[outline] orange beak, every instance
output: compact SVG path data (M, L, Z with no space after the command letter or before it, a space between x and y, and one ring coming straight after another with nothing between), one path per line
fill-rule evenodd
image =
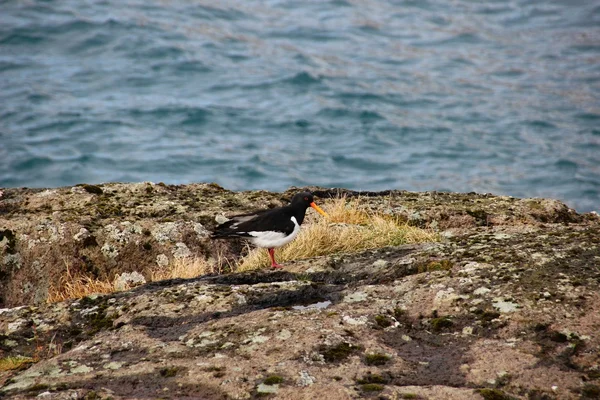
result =
M309 204L311 205L310 206L316 210L317 212L326 217L327 217L327 214L317 205L313 202Z

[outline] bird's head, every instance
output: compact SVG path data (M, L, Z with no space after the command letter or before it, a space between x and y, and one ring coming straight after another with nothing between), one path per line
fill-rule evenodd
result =
M328 216L320 207L315 204L314 199L312 193L308 192L302 192L295 195L292 199L291 206L294 208L303 208L305 209L309 207L313 208L323 216Z

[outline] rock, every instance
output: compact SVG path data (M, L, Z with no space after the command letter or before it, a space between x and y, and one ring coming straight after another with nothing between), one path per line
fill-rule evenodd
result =
M6 252L9 247L10 245L11 247L11 242L9 238L9 236L4 236L4 234L2 238L0 241L0 249L2 252Z
M152 232L152 235L158 243L173 242L181 238L181 233L182 223L176 222L165 222L167 223L158 224Z
M173 255L175 259L183 259L191 257L192 255L191 251L189 249L186 244L182 242L179 242L175 244L176 248L173 251Z
M343 319L344 322L351 325L366 325L369 319L365 316L360 316L362 317L355 318L348 316L344 316Z
M456 294L454 288L444 288L446 289L439 290L436 294L434 298L433 307L436 309L442 308L446 308L452 305L456 300L460 298L460 296Z
M473 291L473 294L479 296L489 293L491 290L485 287L481 287Z
M285 329L284 329L277 335L277 339L284 341L290 338L291 337L291 333L289 330Z
M71 374L84 374L93 371L93 368L89 367L85 365L82 365L72 368L70 371Z
M291 261L283 271L236 272L154 282L129 290L112 293L47 304L47 292L69 273L121 278L134 269L148 276L181 258L236 260L242 250L237 244L208 239L218 213L229 215L283 204L297 188L284 193L254 192L234 193L212 184L175 185L143 184L104 184L91 191L61 187L39 197L40 189L4 189L0 204L0 300L2 306L25 305L13 308L0 308L0 345L3 358L25 356L28 361L17 369L0 372L0 397L20 400L48 392L55 398L129 398L133 396L184 398L251 398L264 394L275 398L344 398L368 395L369 388L388 398L472 399L486 397L572 399L596 392L597 358L593 350L600 347L600 273L594 260L600 259L600 218L574 213L559 202L475 194L391 191L360 197L368 207L408 221L414 226L438 228L440 242L405 245ZM357 194L353 191L310 188L320 197Z
M347 303L352 303L365 301L368 297L366 293L362 292L356 292L346 295L343 300L343 301Z
M17 270L21 268L21 256L18 254L8 254L2 258L3 262L5 266L11 267Z
M78 233L73 236L73 240L77 241L78 242L82 241L90 237L91 235L89 231L85 228L81 228Z
M499 300L491 304L502 313L509 313L517 311L519 306L518 304L509 301L505 301Z
M146 283L146 278L138 272L134 271L129 273L122 273L116 277L113 283L115 290L120 291L126 290Z
M123 365L125 363L121 362L111 362L104 365L103 366L104 369L115 370L120 369Z
M127 243L129 239L130 233L127 228L132 224L124 222L120 225L124 225L123 229L120 229L117 225L113 224L109 224L105 226L104 230L107 237L113 241L117 243L123 244Z
M8 323L6 332L9 334L19 331L27 322L27 321L23 319L20 319L13 322L9 323Z
M168 257L164 254L158 254L156 258L156 263L161 267L167 267L169 263L169 261Z
M303 387L310 386L314 384L316 380L308 373L309 372L304 370L299 372L300 376L300 377L297 382L297 385Z
M119 254L118 250L112 245L108 243L106 243L102 246L101 250L105 257L111 259L112 259L116 258Z
M257 343L259 344L267 342L270 338L268 336L258 335L250 339L252 343Z
M262 395L269 394L276 394L278 391L279 387L280 386L276 384L272 385L261 384L263 383L259 384L257 388L257 393Z
M221 214L215 216L215 220L217 223L218 224L222 224L228 221L229 221L229 219L223 215L219 215Z
M209 230L205 228L202 224L198 223L195 223L194 226L194 230L196 233L199 239L205 239L209 237L211 235L210 234Z

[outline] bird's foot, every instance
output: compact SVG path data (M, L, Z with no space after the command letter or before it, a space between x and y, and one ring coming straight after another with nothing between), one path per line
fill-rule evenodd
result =
M272 263L271 268L274 269L283 269L283 266L279 264L275 263Z

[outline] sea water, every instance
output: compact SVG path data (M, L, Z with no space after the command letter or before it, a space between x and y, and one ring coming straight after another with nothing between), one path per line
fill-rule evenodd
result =
M566 0L403 0L267 1L143 0L63 1L5 0L0 1L0 187L48 187L114 181L147 181L171 183L216 182L230 189L286 190L289 186L315 185L366 190L398 189L487 192L523 197L550 197L560 199L580 211L600 210L600 1Z

